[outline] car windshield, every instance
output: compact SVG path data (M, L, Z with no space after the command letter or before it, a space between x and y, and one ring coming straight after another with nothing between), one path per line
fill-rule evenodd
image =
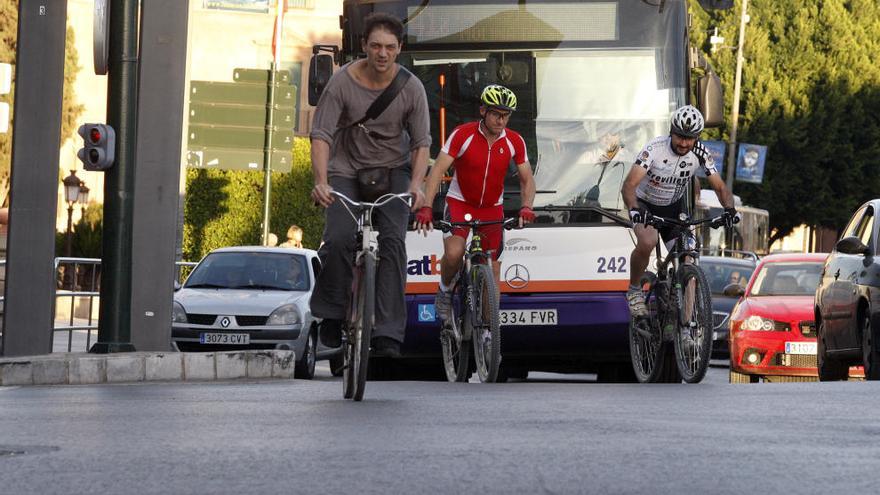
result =
M757 274L750 293L751 296L807 295L814 295L820 279L823 262L778 262L776 263L766 263Z
M712 294L722 294L725 287L730 284L737 284L745 287L754 270L754 266L751 266L723 261L719 261L709 260L705 257L700 260L700 265L707 277L711 290Z
M300 254L294 254L263 252L220 252L209 254L194 270L185 283L185 288L243 289L262 290L307 291L310 285L306 257Z

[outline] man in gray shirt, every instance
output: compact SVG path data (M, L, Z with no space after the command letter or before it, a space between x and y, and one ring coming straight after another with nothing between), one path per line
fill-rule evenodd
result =
M311 157L315 183L311 197L326 209L323 243L319 253L323 266L311 299L311 313L324 319L321 326L321 341L325 346L338 347L341 341L341 329L350 295L356 224L343 205L330 192L336 190L357 201L362 197L356 179L358 170L380 166L390 168L391 193L413 193L413 210L423 202L422 184L426 172L431 140L427 101L423 84L415 77L410 77L396 97L380 115L357 126L351 126L364 117L368 108L390 84L399 71L406 70L395 62L402 46L403 25L396 17L376 12L366 17L362 48L367 57L344 65L331 77L318 102L311 134ZM408 209L404 202L395 200L373 211L373 224L378 228L379 258L376 282L375 325L371 345L375 355L397 357L404 337L407 313L405 304L406 262L405 238L408 219Z

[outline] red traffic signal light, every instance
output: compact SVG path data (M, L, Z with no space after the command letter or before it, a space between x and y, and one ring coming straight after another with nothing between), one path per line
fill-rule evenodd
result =
M84 147L78 150L77 156L82 162L85 169L93 171L100 171L108 169L112 166L115 160L115 131L111 126L104 124L84 124L78 129L78 133L83 139L83 143Z

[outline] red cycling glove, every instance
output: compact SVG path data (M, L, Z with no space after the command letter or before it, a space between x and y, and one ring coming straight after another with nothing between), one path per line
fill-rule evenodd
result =
M432 223L433 219L433 212L431 207L426 206L420 208L417 213L415 217L417 223L422 224L427 224Z
M519 212L519 217L526 223L530 223L535 221L536 217L531 207L523 206Z

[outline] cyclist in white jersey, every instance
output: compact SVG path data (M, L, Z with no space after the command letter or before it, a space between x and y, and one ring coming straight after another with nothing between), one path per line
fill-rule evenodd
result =
M704 127L704 120L699 110L687 104L672 113L669 135L655 138L646 145L638 156L625 181L622 190L623 200L629 211L637 243L631 255L630 283L627 298L632 316L641 317L648 315L644 297L639 282L648 265L650 256L658 241L658 231L653 227L644 224L650 215L676 219L684 209L684 195L690 185L698 167L702 167L712 188L725 208L725 222L728 228L739 221L739 215L736 211L733 197L718 174L709 151L697 140ZM670 232L664 228L659 233L665 242L669 240Z

